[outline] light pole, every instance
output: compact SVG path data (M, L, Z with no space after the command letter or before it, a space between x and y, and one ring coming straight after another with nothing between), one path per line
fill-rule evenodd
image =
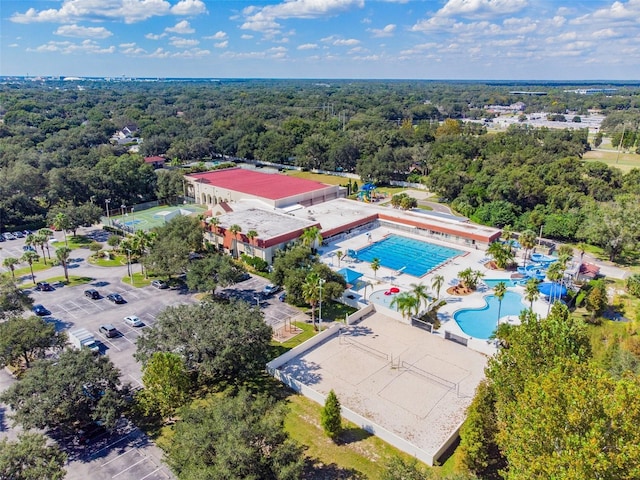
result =
M318 331L321 331L322 319L322 285L324 284L325 280L321 278L319 280L319 326Z
M111 201L111 199L109 198L107 199L105 199L106 208L107 218L108 224L111 226L110 216L109 211L109 205Z
M131 209L132 219L132 229L135 234L135 221L134 208L132 205Z

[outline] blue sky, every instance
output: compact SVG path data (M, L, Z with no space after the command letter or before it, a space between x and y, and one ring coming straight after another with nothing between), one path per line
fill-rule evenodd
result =
M171 77L331 78L488 79L590 80L595 79L640 80L640 0L243 0L0 0L0 75L127 76Z

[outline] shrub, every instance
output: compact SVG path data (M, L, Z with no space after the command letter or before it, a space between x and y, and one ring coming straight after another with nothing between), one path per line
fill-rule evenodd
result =
M321 424L325 432L330 438L335 439L342 429L340 403L335 393L332 389L327 396L324 406L321 412Z
M627 290L630 294L640 298L640 274L634 274L629 277L626 282L626 286Z

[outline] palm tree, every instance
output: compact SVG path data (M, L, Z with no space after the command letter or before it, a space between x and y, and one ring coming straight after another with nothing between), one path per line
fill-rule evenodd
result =
M412 290L411 292L418 301L418 309L422 306L423 302L426 308L427 307L431 298L428 292L428 287L422 284L411 284Z
M305 282L302 286L302 292L304 300L310 305L314 330L316 330L315 313L315 309L320 300L320 282L321 278L317 272L311 272L306 276Z
M69 283L68 266L68 262L70 254L72 250L66 246L56 249L56 256L63 268L65 277L67 283Z
M46 228L43 228L38 230L38 234L41 235L45 236L45 239L44 246L47 250L48 258L51 259L51 256L49 248L49 239L53 237L54 236L54 232L50 229Z
M538 286L540 282L537 278L530 278L525 285L525 299L530 301L530 311L533 307L533 302L540 297L540 292Z
M505 225L503 228L502 232L501 237L504 241L510 253L511 251L512 253L513 242L513 238L514 236L511 225Z
M33 270L33 263L38 261L40 257L36 252L31 251L27 251L22 254L21 260L28 263L29 264L31 273L32 281L35 282L35 278Z
M552 283L557 285L563 277L564 272L562 264L559 262L553 262L549 267L547 271L547 276ZM552 287L551 296L549 303L548 314L550 310L551 304L555 301L554 297L555 287Z
M499 321L501 314L501 304L507 290L507 287L505 282L500 282L495 285L494 290L494 296L498 299L499 303L498 316L497 320L499 323Z
M61 212L59 212L55 217L53 223L54 227L59 230L62 230L66 247L68 247L68 244L66 230L71 227L70 221L67 215Z
M377 270L379 270L381 266L379 258L375 257L376 258L373 258L370 266L374 273L374 278L378 277L377 276Z
M587 246L585 243L581 242L579 243L578 243L577 247L580 252L580 262L582 263L583 258L587 248Z
M246 235L248 239L251 246L251 253L254 257L255 254L254 247L254 239L258 237L259 235L257 231L255 230L249 230Z
M519 242L524 249L524 265L526 268L527 255L529 251L535 247L536 243L536 233L531 230L526 230L522 232L519 238Z
M15 281L15 265L21 262L18 258L8 257L3 260L3 266L4 266L10 270L12 275L13 280Z
M42 257L45 265L47 265L46 257L45 252L45 245L48 246L48 236L43 233L39 231L36 235L32 235L31 242L34 247L40 247L42 251Z
M309 247L315 251L316 245L321 244L323 239L319 227L313 226L304 230L300 238L302 244Z
M214 230L214 234L218 235L218 226L220 222L218 218L216 217L211 217L209 221L209 223L213 226Z
M338 250L335 254L335 255L338 260L338 267L340 267L340 264L342 257L343 259L345 254L342 251Z
M403 292L396 295L391 301L390 306L396 306L397 309L402 315L404 317L410 316L412 313L417 315L419 310L420 302L415 296L408 292Z
M232 256L237 259L237 236L242 230L240 226L236 224L234 224L229 227L229 232L233 235L233 239Z
M440 292L445 280L443 275L438 274L433 277L431 287L436 290L437 298L438 300L440 297Z
M134 238L135 239L134 246L137 253L138 254L141 267L141 273L147 278L148 278L146 270L145 270L143 258L147 253L149 249L155 238L155 233L146 232L140 229L136 231Z
M487 249L487 253L493 257L497 267L503 269L507 267L513 260L515 256L510 246L507 246L499 242L492 242Z

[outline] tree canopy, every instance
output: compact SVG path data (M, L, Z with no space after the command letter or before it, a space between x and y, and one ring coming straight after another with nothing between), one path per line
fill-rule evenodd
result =
M145 365L155 352L174 352L181 356L188 370L197 373L203 380L234 380L238 378L247 378L262 370L268 358L268 349L272 334L271 328L264 322L262 313L259 308L255 308L240 300L233 299L228 302L211 301L196 305L183 305L167 308L158 315L157 322L153 329L145 330L137 342L136 358Z

